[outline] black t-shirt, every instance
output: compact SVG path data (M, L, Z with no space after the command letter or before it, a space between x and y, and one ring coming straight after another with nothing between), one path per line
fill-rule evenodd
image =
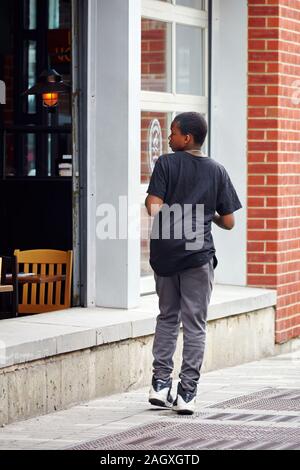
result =
M159 236L153 236L152 230L150 245L150 264L156 274L164 277L171 276L183 270L204 265L214 258L214 269L218 263L211 230L212 221L216 211L221 215L228 215L242 208L241 204L234 187L226 170L221 164L208 157L198 157L186 152L174 152L176 153L161 156L156 163L147 192L151 195L161 198L167 206L179 205L183 208L186 204L192 207L193 228L196 234L197 227L194 223L197 205L204 205L204 227L202 227L202 238L204 242L199 249L187 249L187 243L191 242L190 236L187 238L183 229L181 238L175 237L174 225L175 217L169 217L169 223L171 227L169 240L164 238L162 229L164 222L164 217L161 210L155 217L153 226L159 227Z

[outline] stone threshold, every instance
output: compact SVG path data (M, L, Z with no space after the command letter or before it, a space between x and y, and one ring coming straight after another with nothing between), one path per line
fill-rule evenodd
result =
M155 330L156 318L158 314L158 299L156 295L141 296L139 306L130 310L103 308L74 308L62 311L0 321L0 368L2 368L46 358L130 339L153 335ZM208 314L208 321L216 320L248 313L275 306L277 296L274 290L215 284Z

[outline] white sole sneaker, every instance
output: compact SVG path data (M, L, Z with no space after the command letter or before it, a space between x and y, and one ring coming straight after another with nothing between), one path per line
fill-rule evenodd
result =
M172 410L176 412L181 415L193 415L196 409L196 397L195 397L191 400L189 402L185 402L182 397L179 394L176 399L172 408Z
M154 406L162 407L167 408L171 408L173 404L173 400L170 396L170 391L167 387L159 391L155 391L153 387L151 387L149 394L149 403Z

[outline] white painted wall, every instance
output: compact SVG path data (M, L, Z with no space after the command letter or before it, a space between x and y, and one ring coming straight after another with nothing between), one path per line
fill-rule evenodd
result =
M100 204L112 204L117 210L119 205L119 196L128 196L127 210L131 209L132 204L139 203L140 185L140 105L141 7L140 0L89 0L89 67L88 152L88 185L89 195L88 218L88 305L121 308L132 308L138 305L140 290L140 238L128 240L97 240L96 233L97 218L95 213ZM138 227L140 222L138 213L137 220Z
M226 231L214 226L213 233L219 264L215 272L216 283L238 285L246 285L247 211L247 87L247 37L248 23L247 0L213 0L212 43L212 101L211 156L225 166L237 191L242 204L243 208L235 213L236 225L232 231Z

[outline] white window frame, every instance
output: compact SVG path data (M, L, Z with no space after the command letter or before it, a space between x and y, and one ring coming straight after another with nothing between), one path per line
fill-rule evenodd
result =
M202 11L188 7L176 5L176 0L172 0L172 3L168 3L157 0L142 0L142 18L166 22L171 24L172 44L172 74L171 78L172 86L172 93L164 92L141 91L141 111L168 113L172 114L172 119L174 119L177 112L185 112L192 111L201 113L208 116L209 106L209 20L208 6L209 0L205 0L205 10ZM204 81L205 96L200 96L176 94L176 24L200 27L204 29L204 62L205 66ZM150 294L155 292L155 284L153 275L141 276L140 290L142 295ZM144 204L147 193L148 184L141 184L141 204Z

